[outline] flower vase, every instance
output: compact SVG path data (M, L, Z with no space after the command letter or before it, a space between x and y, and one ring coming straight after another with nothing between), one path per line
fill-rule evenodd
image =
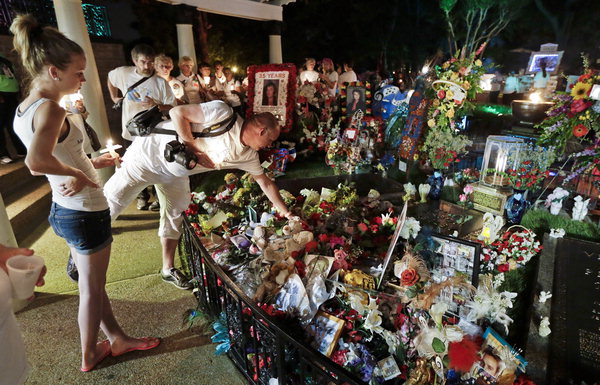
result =
M445 178L443 174L442 170L434 170L434 174L427 178L427 182L431 187L429 192L428 197L433 200L439 200L441 196L442 191L444 184L444 180Z
M509 224L520 224L522 218L524 214L531 204L526 198L526 190L514 189L513 193L506 202L505 209L506 207L506 214Z
M562 207L562 200L561 200L557 202L552 202L550 206L550 213L553 215L557 215L559 214Z

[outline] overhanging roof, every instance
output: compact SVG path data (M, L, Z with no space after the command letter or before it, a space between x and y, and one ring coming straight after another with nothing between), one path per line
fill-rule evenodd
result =
M175 5L178 4L183 4L195 7L200 11L224 15L255 20L264 21L270 20L283 21L283 10L282 6L296 0L273 0L269 1L239 0L157 0L159 1Z

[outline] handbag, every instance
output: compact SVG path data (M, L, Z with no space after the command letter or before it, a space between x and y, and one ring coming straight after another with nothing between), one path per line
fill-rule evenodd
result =
M83 120L84 128L90 140L90 144L94 152L99 151L102 147L97 134L93 128L84 120L86 119L81 119Z

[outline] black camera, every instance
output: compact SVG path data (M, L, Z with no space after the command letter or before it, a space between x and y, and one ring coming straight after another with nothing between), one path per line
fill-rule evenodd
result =
M164 152L165 159L169 162L175 162L185 167L186 169L191 170L195 168L198 162L197 156L193 152L188 150L185 145L176 140L173 140L166 144Z

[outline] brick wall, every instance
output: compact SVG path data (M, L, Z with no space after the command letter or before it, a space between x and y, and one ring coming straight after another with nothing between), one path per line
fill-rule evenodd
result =
M121 131L121 112L112 110L112 105L106 85L107 76L109 71L117 67L130 64L126 60L124 53L122 44L118 43L108 43L92 42L92 47L97 65L105 103L112 136L115 140L120 137ZM20 61L18 55L13 51L12 40L12 36L4 35L0 35L0 53L12 61L18 74L22 76L22 70L20 67Z

